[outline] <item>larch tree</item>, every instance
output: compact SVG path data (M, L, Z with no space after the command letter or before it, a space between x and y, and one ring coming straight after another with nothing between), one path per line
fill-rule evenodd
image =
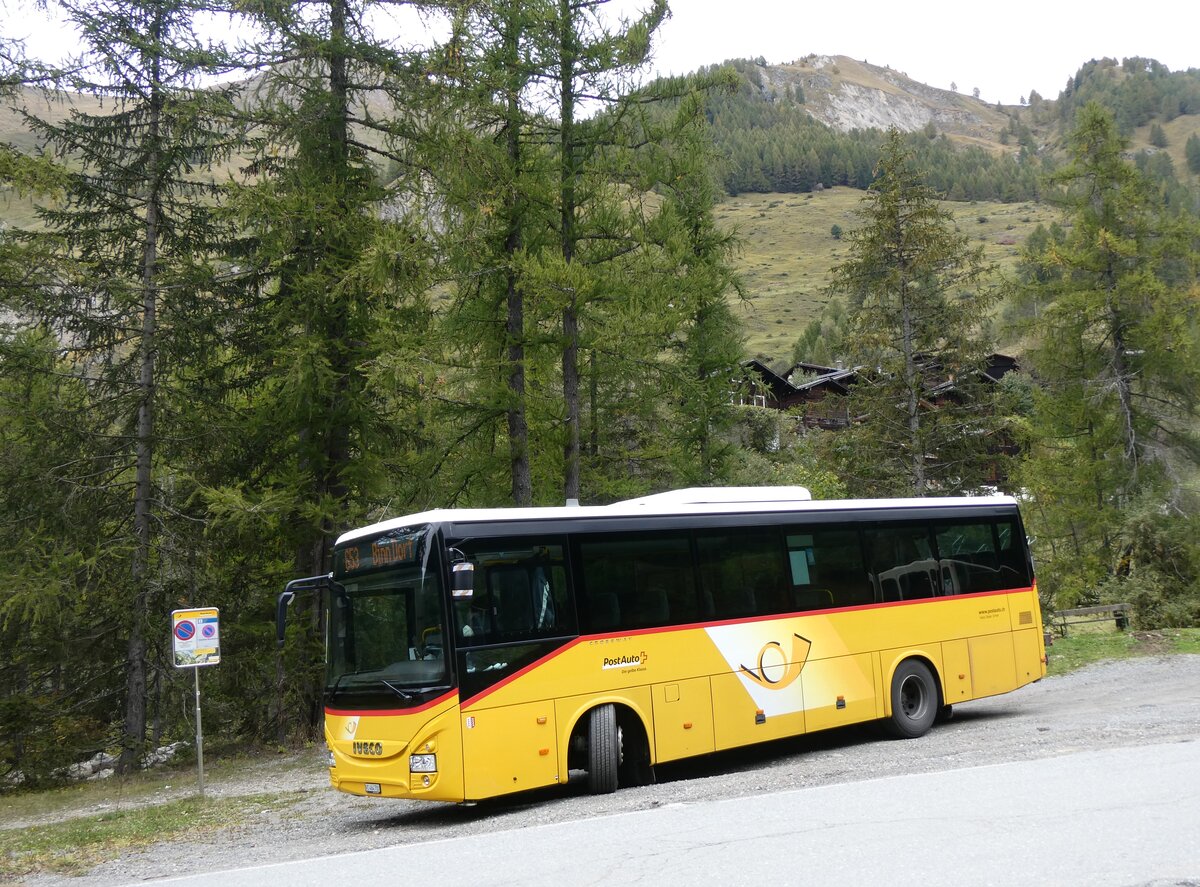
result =
M374 35L367 21L373 8L393 5L323 0L294 4L250 3L241 7L263 36L255 46L241 47L241 56L263 70L246 90L244 124L252 135L245 182L237 187L231 207L244 238L234 258L247 282L239 348L245 376L254 386L240 431L252 481L211 491L229 519L256 513L281 530L270 538L289 548L295 576L329 573L335 535L386 502L411 500L422 483L404 457L419 445L420 424L402 415L417 404L422 385L418 362L430 322L424 293L426 241L421 190L412 185L405 115L419 116L430 109L410 105L412 81L425 75L408 64L410 58ZM291 726L312 731L320 719L320 641L325 612L317 602L297 601L303 642L289 647L293 673L287 681L281 659L277 676L279 690L268 716L281 736Z
M669 436L675 450L672 467L673 483L685 486L704 486L725 483L731 478L733 409L729 394L740 375L744 346L743 332L728 300L743 295L731 262L736 243L733 235L719 227L714 216L720 190L715 171L716 165L704 110L707 90L733 87L732 83L713 78L701 88L695 88L681 99L669 127L672 135L658 143L652 163L662 164L651 175L663 200L649 227L651 238L662 251L661 271L656 276L667 291L664 308L676 317L666 332L670 344L659 384L674 408L666 423L677 430Z
M1080 110L1068 142L1071 160L1051 178L1069 223L1061 237L1045 239L1025 260L1037 273L1027 274L1021 295L1041 305L1032 331L1036 338L1030 355L1038 381L1029 453L1020 476L1039 504L1031 514L1048 550L1042 561L1061 586L1060 602L1087 598L1105 577L1126 575L1133 567L1121 528L1127 515L1149 496L1157 508L1183 515L1195 510L1187 491L1187 473L1200 457L1200 444L1195 433L1200 374L1197 368L1196 233L1194 222L1168 213L1156 191L1124 157L1125 144L1110 113L1092 102Z
M442 324L450 353L451 372L460 393L442 404L456 449L454 472L462 482L449 488L453 498L493 502L502 496L518 507L534 504L535 444L550 395L547 384L545 310L530 282L532 257L551 245L554 163L536 112L534 94L544 79L552 33L553 5L546 3L484 3L465 5L456 15L449 40L429 56L431 103L442 111L425 119L418 149L427 157L422 165L441 199L440 243L454 282L454 296ZM508 451L503 468L494 456L497 438Z
M589 296L587 278L611 258L620 255L628 247L603 230L587 230L585 216L602 221L608 214L595 206L598 201L612 198L613 174L596 174L607 158L620 154L624 117L629 111L630 77L648 61L655 33L667 14L666 0L658 0L637 20L612 30L600 15L609 0L559 0L556 20L557 42L554 63L557 73L557 149L560 167L557 206L559 217L558 236L561 255L560 284L561 317L562 391L564 412L563 495L567 501L579 501L581 468L580 315ZM580 120L581 106L590 102L608 110L585 122ZM586 256L580 254L580 243L586 240L595 246ZM578 274L573 266L581 261L591 274Z
M453 169L448 193L458 295L445 326L471 364L458 370L473 380L471 402L463 406L463 431L477 443L458 467L474 475L472 501L501 486L479 480L496 474L495 443L507 437L507 493L516 504L618 495L630 484L662 481L637 454L661 399L650 392L682 315L671 308L668 281L681 266L682 255L656 243L653 220L660 208L645 196L658 186L650 154L673 138L671 115L649 115L647 108L677 99L686 90L680 81L636 91L632 77L643 63L666 8L658 4L637 21L610 26L602 2L564 3L555 0L542 4L477 4L462 18L461 39L451 38L446 64L461 86L441 106L461 109L459 150L438 147ZM610 485L601 464L608 458L617 482ZM605 436L621 451L600 454ZM662 467L664 447L649 458ZM596 483L585 490L584 475Z

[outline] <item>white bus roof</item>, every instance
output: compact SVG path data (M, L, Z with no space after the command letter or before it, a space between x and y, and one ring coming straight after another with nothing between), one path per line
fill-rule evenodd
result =
M359 537L386 533L392 530L432 523L498 523L507 521L570 520L623 517L794 512L813 513L851 510L928 509L970 506L1016 506L1016 499L1005 495L894 499L812 500L808 490L802 487L718 487L679 490L598 506L518 507L490 508L443 508L392 518L346 532L337 539L338 545Z

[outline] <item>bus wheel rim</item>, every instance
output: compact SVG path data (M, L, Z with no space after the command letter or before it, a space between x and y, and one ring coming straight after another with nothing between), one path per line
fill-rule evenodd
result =
M921 681L915 676L911 675L905 678L901 686L900 695L901 709L905 716L914 719L918 718L923 712L926 702L924 687Z

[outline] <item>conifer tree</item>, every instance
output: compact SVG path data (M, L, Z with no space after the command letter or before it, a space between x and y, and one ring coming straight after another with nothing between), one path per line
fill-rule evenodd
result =
M405 457L420 444L421 424L409 419L424 390L418 355L422 347L435 351L435 341L417 338L429 329L423 270L427 233L421 224L422 194L413 184L404 138L412 123L400 114L420 115L428 109L410 100L425 72L411 69L407 59L372 37L366 19L373 5L325 0L311 3L245 5L264 38L242 52L265 71L246 95L247 123L255 134L246 183L237 187L231 208L245 237L235 258L247 273L237 352L251 403L242 416L240 452L255 483L215 488L209 493L227 512L271 516L283 530L269 537L288 550L293 576L329 573L335 536L384 502L413 500L426 485ZM295 673L279 683L298 697L292 705L277 696L270 718L281 732L292 726L290 712L299 712L302 729L312 731L320 720L320 643L324 613L305 599L295 607L304 643L292 648ZM389 167L406 173L390 183L380 173Z
M519 504L580 498L585 474L590 478L589 496L623 495L623 484L652 482L639 455L658 399L630 393L657 380L661 357L682 314L665 308L669 299L659 283L683 256L664 248L651 231L658 210L641 198L658 184L653 151L672 140L675 127L669 114L649 114L647 108L679 97L686 88L681 82L661 82L651 91L631 93L631 75L642 63L665 8L658 4L639 20L611 29L601 14L604 2L554 2L543 5L479 4L462 21L462 85L476 93L473 110L460 106L466 135L451 178L452 210L461 286L446 327L464 355L483 362L469 370L475 402L462 411L465 434L480 433L486 442L492 419L506 418L512 499ZM460 465L477 479L491 474L486 447ZM662 480L663 447L658 447L656 482Z
M1185 155L1187 164L1189 171L1200 176L1200 137L1194 133L1188 137L1185 146Z
M1129 572L1120 530L1125 514L1147 496L1171 508L1190 510L1181 467L1200 459L1195 424L1200 377L1197 368L1194 229L1168 213L1140 173L1122 157L1125 144L1110 113L1091 102L1080 110L1068 143L1072 160L1052 178L1070 223L1063 236L1045 243L1041 252L1026 259L1045 268L1045 272L1029 275L1026 291L1041 303L1031 357L1039 380L1029 453L1021 477L1040 503L1033 517L1050 552L1041 557L1061 589L1060 604L1091 594L1100 579Z
M892 129L885 139L874 184L857 212L861 225L849 234L849 258L835 268L831 290L847 299L855 362L864 365L852 394L852 412L863 420L839 442L856 490L864 493L922 495L974 489L983 482L989 461L990 415L984 390L974 383L987 349L980 332L994 297L976 287L985 270L981 250L954 229L951 215L942 208L914 165L912 153L901 134Z
M63 120L27 114L26 120L61 165L62 198L39 209L43 229L20 235L27 248L43 260L42 277L23 289L22 316L39 318L70 346L70 370L90 379L88 429L98 443L77 463L79 490L87 491L95 514L104 516L113 541L100 556L109 583L114 581L113 561L123 564L127 577L98 591L121 598L111 628L124 634L125 652L117 673L124 678L121 768L135 766L146 739L148 682L163 668L152 642L169 607L164 593L185 562L171 527L190 537L165 480L184 459L170 426L180 411L177 382L186 368L202 359L195 349L197 328L207 325L205 298L213 286L211 259L222 243L212 211L217 191L208 172L226 147L221 125L230 103L223 89L200 89L199 74L214 70L220 62L192 33L192 18L206 4L155 0L115 3L70 0L60 6L84 36L84 57L59 78L59 86L100 99L97 111L71 110Z
M442 248L455 278L455 296L442 321L461 398L443 407L460 450L454 466L469 488L467 498L494 503L507 498L517 507L534 504L534 449L541 457L548 400L547 329L551 312L539 299L533 256L553 247L555 164L544 121L536 113L536 95L550 77L547 67L553 36L554 6L549 0L540 4L473 4L457 14L449 41L430 55L430 67L437 71L428 102L443 112L427 118L417 145L442 197ZM501 479L493 454L497 434L507 440L507 466Z
M587 235L580 216L589 202L605 192L612 176L596 176L588 171L620 147L625 115L631 111L624 101L628 94L629 76L648 60L653 36L667 14L666 0L655 0L650 9L637 21L614 32L604 25L599 14L608 0L559 0L556 23L555 65L558 77L558 108L557 145L560 167L557 207L560 217L558 233L564 277L562 291L562 384L565 419L563 459L563 496L569 501L580 497L580 313L588 294L573 277L581 240ZM577 118L582 99L610 104L610 113L600 117L595 125L583 125ZM586 258L585 264L603 263L613 246L601 237L599 250ZM599 182L600 194L588 194L586 182ZM593 211L593 217L602 218L604 214Z
M664 388L677 390L674 441L678 452L672 474L680 486L705 486L728 481L732 446L729 435L735 416L730 401L731 384L739 375L739 364L744 351L741 328L727 300L741 291L730 261L734 243L733 236L717 227L714 211L719 194L711 143L703 112L704 95L697 90L683 99L677 113L681 123L665 154L666 168L656 174L664 200L655 226L676 273L668 277L670 305L679 315L679 328L671 337L673 359L668 362Z

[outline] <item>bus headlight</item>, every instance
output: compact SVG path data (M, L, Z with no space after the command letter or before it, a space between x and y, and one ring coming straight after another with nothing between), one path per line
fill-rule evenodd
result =
M327 745L327 764L330 769L336 768L336 761L333 750Z
M410 756L410 772L415 773L437 773L436 754L418 754Z

